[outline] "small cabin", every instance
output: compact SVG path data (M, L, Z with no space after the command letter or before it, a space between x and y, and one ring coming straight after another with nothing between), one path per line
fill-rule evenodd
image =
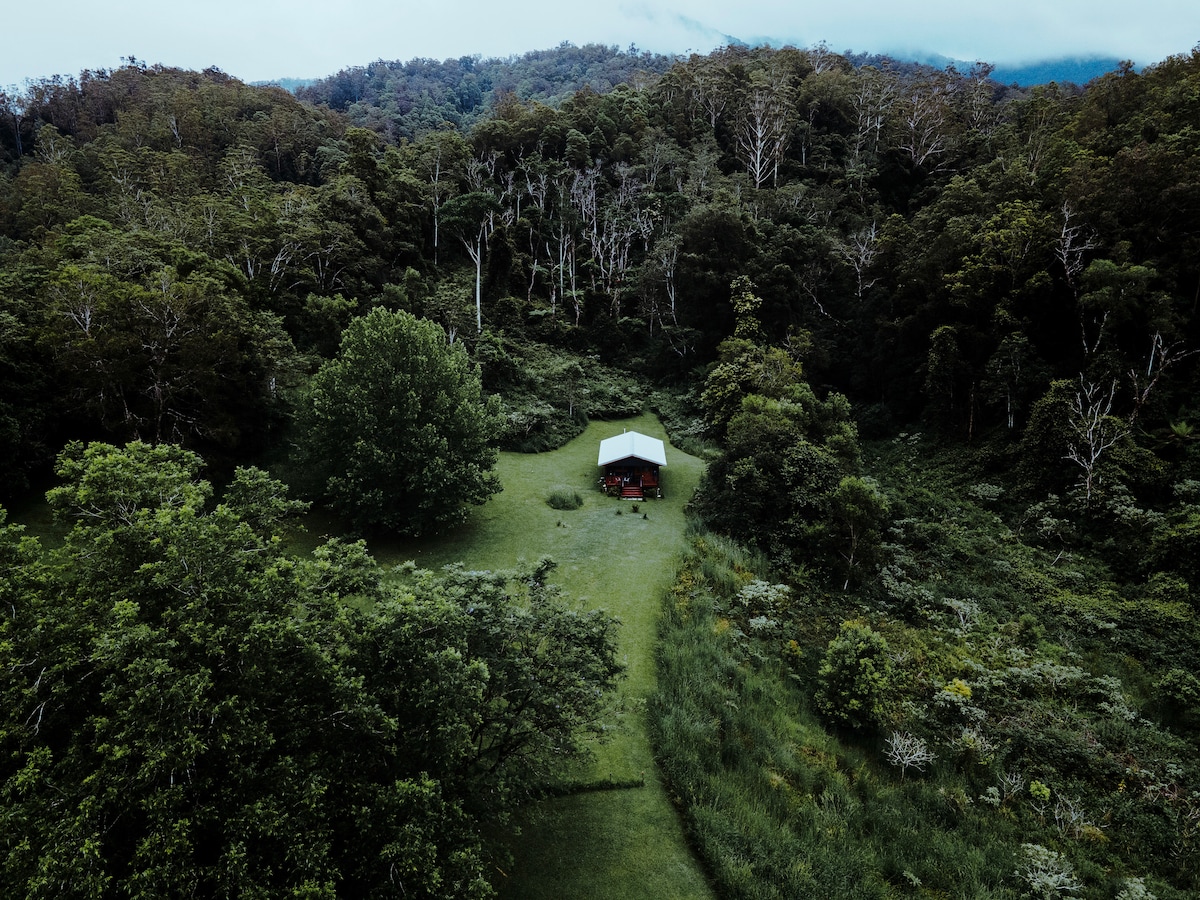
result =
M626 432L603 440L600 444L598 464L604 471L599 481L600 489L607 495L639 500L649 497L659 499L663 496L660 469L666 465L665 449L663 441L635 432Z

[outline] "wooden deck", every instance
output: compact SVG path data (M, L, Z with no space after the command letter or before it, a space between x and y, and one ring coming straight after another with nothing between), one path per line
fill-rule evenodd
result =
M662 499L662 493L659 473L650 469L638 471L617 470L611 469L599 480L600 490L607 495L632 500L642 500L647 498Z

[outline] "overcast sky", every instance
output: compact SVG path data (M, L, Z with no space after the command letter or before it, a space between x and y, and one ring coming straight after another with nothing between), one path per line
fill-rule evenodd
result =
M74 76L84 69L113 68L130 55L146 62L198 69L214 66L246 81L293 77L320 77L379 59L443 58L467 55L503 56L570 43L600 43L668 53L705 52L734 40L806 47L825 40L834 51L935 53L956 59L1009 64L1069 56L1099 55L1130 59L1142 66L1191 49L1200 42L1200 0L824 0L511 0L124 0L61 0L46 4L22 0L2 12L5 39L0 44L0 87L57 74Z

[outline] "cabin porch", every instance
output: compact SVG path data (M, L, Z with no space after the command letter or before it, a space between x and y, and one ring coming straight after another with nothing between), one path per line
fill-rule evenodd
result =
M665 449L662 441L636 432L626 432L601 441L597 463L605 472L598 482L600 489L607 495L633 500L640 500L650 497L661 499L663 495L660 476L660 468L666 465Z
M599 481L600 488L607 496L619 496L623 499L642 500L647 498L662 499L662 493L659 466L645 464L640 462L635 464L611 465L606 467L604 476Z

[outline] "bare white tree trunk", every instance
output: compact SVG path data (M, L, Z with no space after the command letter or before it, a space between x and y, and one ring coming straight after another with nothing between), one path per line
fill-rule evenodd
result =
M935 164L948 149L951 113L950 96L953 84L948 77L916 79L908 83L899 103L901 135L899 149L907 153L917 167L922 167L929 165L936 170Z
M735 134L739 154L756 188L761 188L769 179L777 183L779 168L790 141L790 119L789 108L781 92L764 87L755 89Z
M901 769L901 780L903 781L908 768L913 768L921 772L926 765L936 759L936 754L931 751L924 740L907 732L893 732L889 738L885 758L893 765Z
M1129 424L1133 425L1148 400L1151 393L1167 369L1176 363L1200 351L1192 350L1183 350L1181 342L1167 345L1160 332L1156 331L1152 337L1150 354L1144 377L1137 369L1131 368L1129 374L1133 385L1134 397L1134 405L1129 417Z
M861 303L866 291L873 287L878 279L866 277L878 253L878 235L876 223L872 222L869 226L858 229L843 242L839 242L834 251L855 271L857 284L856 291L857 300Z
M1069 201L1064 201L1061 208L1062 224L1059 237L1055 242L1055 254L1063 268L1069 286L1077 293L1075 279L1083 270L1085 265L1084 254L1100 245L1092 231L1079 221Z
M1071 434L1068 440L1068 451L1064 458L1073 461L1082 468L1081 484L1085 490L1085 502L1090 505L1097 475L1097 468L1103 455L1127 434L1127 428L1121 421L1111 416L1111 412L1116 390L1116 379L1112 382L1106 396L1101 386L1087 381L1080 375L1080 388L1073 401L1069 426Z

